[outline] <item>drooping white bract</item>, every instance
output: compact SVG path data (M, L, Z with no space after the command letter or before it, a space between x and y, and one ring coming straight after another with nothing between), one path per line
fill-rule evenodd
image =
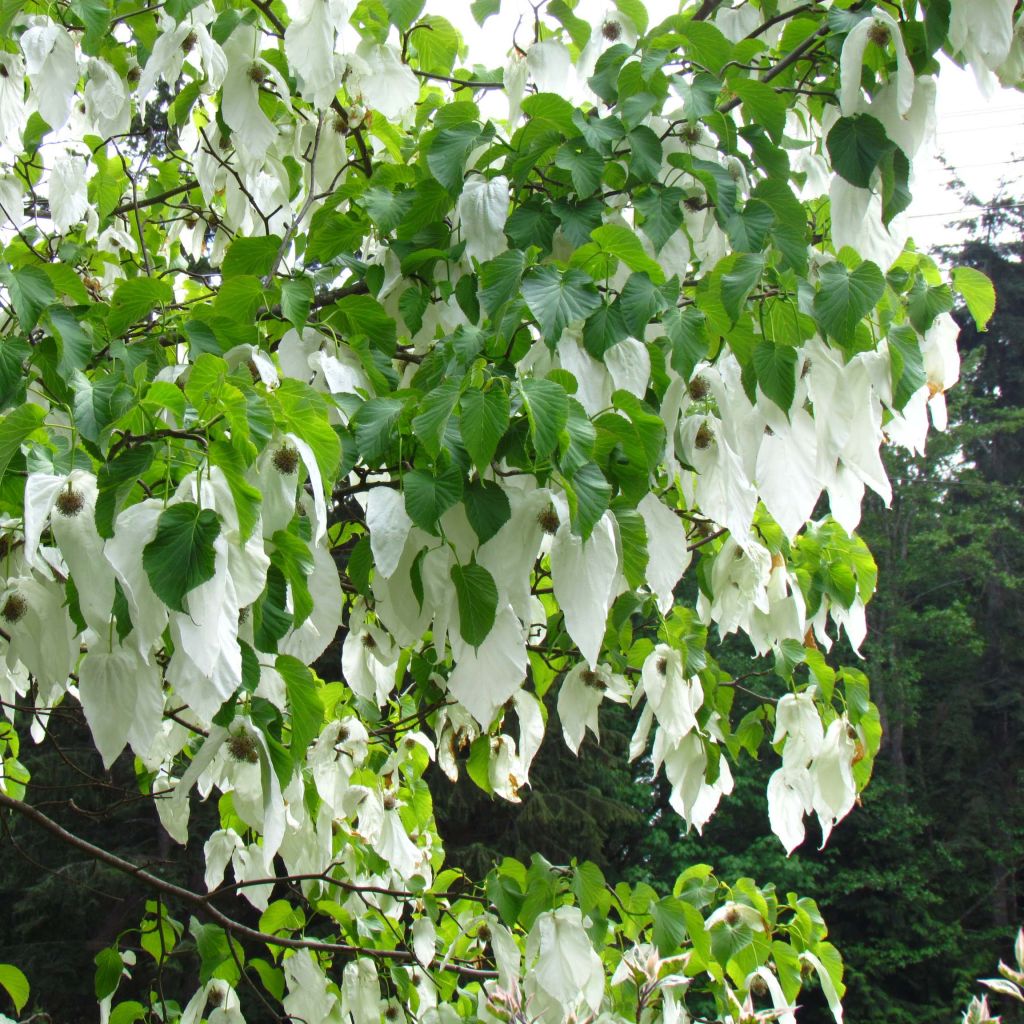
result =
M604 972L601 962L584 929L582 914L577 907L565 906L539 915L529 933L526 943L526 975L524 990L534 1015L547 1024L558 1024L571 1012L598 1012L604 992Z
M610 512L605 512L588 539L584 540L570 531L569 516L565 514L552 542L550 557L554 592L565 617L566 629L590 665L597 664L608 612L615 596L619 569L619 553L615 535L614 518Z
M363 43L350 60L349 71L350 81L347 88L367 106L376 110L389 119L401 119L408 115L419 97L419 84L413 72L401 59L400 53L390 44L376 44Z
M64 153L56 158L49 177L49 199L50 215L55 230L60 233L64 233L83 220L90 209L87 192L87 165L84 157L71 153Z
M500 175L490 179L475 177L468 180L465 184L456 206L456 216L466 243L466 257L483 262L491 259L507 248L504 229L509 209L509 182L505 176Z
M79 79L78 59L74 41L66 29L48 18L36 18L34 24L22 34L20 42L25 58L25 66L40 116L53 129L60 129L66 124L70 115L76 85Z
M872 44L885 47L891 41L895 48L897 67L896 85L898 98L898 110L901 116L907 114L913 101L915 82L915 74L907 54L899 24L883 8L875 7L870 14L857 23L847 35L843 45L840 60L840 107L846 117L856 112L861 94L861 76L865 50Z
M557 711L566 744L576 755L588 728L599 742L599 708L605 698L620 703L628 701L631 690L625 678L600 665L591 670L581 662L567 673L560 686L557 703Z
M350 13L350 5L344 0L293 0L287 5L291 19L285 32L285 52L298 77L300 94L319 109L326 109L337 93L340 80L341 58L335 51L337 33L347 20Z

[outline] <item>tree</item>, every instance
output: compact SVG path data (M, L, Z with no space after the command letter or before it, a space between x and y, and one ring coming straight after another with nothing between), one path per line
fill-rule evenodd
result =
M788 853L805 841L808 815L826 840L868 782L881 731L864 674L826 658L839 631L859 647L877 569L856 530L865 487L890 497L878 449L884 437L918 446L957 375L954 290L984 329L994 302L990 283L972 268L955 268L950 281L900 233L913 156L929 128L938 51L1015 83L1022 55L1010 2L905 2L896 12L860 5L690 3L660 22L629 0L591 24L566 0L537 7L530 36L498 70L469 63L456 28L415 0L131 4L5 5L0 90L4 147L0 459L5 571L0 607L5 652L2 805L10 818L149 891L137 918L96 954L95 996L112 1020L322 1020L643 1018L786 1019L814 977L839 1022L843 964L812 899L692 865L667 893L606 878L594 863L502 860L478 879L446 866L425 775L429 766L515 802L548 730L576 751L608 701L639 711L628 756L649 756L664 806L700 831L751 754L773 746L767 820ZM112 787L143 794L171 841L204 851L202 880L116 853L40 804L20 752L79 706ZM772 671L728 672L707 648L711 631L746 634ZM0 969L18 1013L30 998L18 967ZM472 14L484 24L499 4L480 0ZM203 829L202 797L219 819Z

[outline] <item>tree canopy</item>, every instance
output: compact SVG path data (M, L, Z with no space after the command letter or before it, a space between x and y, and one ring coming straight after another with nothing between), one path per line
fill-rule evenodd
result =
M501 859L475 876L446 864L426 772L466 779L493 798L518 802L542 743L578 748L608 714L629 719L628 759L648 758L673 814L699 832L757 757L771 763L762 820L787 852L829 838L869 782L882 731L867 679L837 640L859 653L878 570L857 530L865 489L891 501L882 443L923 452L929 424L946 427L945 391L958 380L956 298L983 331L995 308L990 280L968 263L946 271L907 240L912 161L932 130L939 53L1013 86L1024 70L1013 0L906 0L902 3L690 2L659 22L636 0L621 0L595 17L568 0L538 4L500 68L477 63L450 22L415 0L301 0L21 3L0 5L0 302L0 528L2 532L0 809L152 891L137 922L96 955L95 991L104 1021L419 1020L792 1021L802 991L816 983L840 1024L844 964L812 897L692 864L666 889L609 878L592 862ZM80 708L117 800L142 799L173 842L203 853L199 878L126 858L57 821L21 760L24 743L49 737L67 709ZM735 633L772 667L744 672L716 659L716 641ZM0 965L0 980L19 1013L31 995L17 965ZM486 28L499 0L476 0L471 13Z

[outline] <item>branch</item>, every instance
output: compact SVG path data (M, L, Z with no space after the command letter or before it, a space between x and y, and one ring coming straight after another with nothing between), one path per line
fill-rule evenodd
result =
M766 72L760 81L767 82L776 77L789 67L797 62L820 43L822 39L830 30L828 24L822 26L794 49L776 65ZM742 101L740 97L736 97L718 107L719 112L726 113L739 106Z
M412 952L399 949L389 950L300 938L293 938L265 933L234 920L210 903L212 894L204 895L169 882L122 858L68 831L55 821L28 804L0 793L0 806L16 812L59 840L94 859L136 879L158 892L193 906L231 934L263 943L294 949L306 949L338 954L366 956L415 965L420 963ZM498 972L449 963L438 963L438 969L452 972L469 979L480 980L496 978Z
M723 2L723 0L704 0L701 6L690 19L693 21L702 21L707 19L713 15L717 9Z
M198 185L198 180L190 179L184 183L152 197L122 204L112 211L112 215L121 215L162 203L171 198L189 191Z

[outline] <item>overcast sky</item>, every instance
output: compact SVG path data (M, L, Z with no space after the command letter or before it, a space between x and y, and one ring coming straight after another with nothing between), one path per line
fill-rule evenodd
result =
M915 163L917 178L914 189L914 202L909 212L911 232L920 249L956 240L956 231L947 225L964 212L960 197L944 188L951 174L937 159L941 154L979 198L987 201L996 193L1001 179L1008 179L1010 194L1024 195L1024 95L1008 90L999 90L988 98L981 93L972 73L962 71L946 59L939 80L937 119L939 127L934 158L922 152ZM503 64L519 14L525 14L518 41L524 46L531 38L532 13L526 0L503 0L501 13L489 19L482 30L471 18L469 1L428 0L427 9L450 18L459 28L469 45L470 61L493 66ZM576 13L590 21L599 21L614 5L606 0L581 0ZM652 21L679 9L675 0L646 0Z

